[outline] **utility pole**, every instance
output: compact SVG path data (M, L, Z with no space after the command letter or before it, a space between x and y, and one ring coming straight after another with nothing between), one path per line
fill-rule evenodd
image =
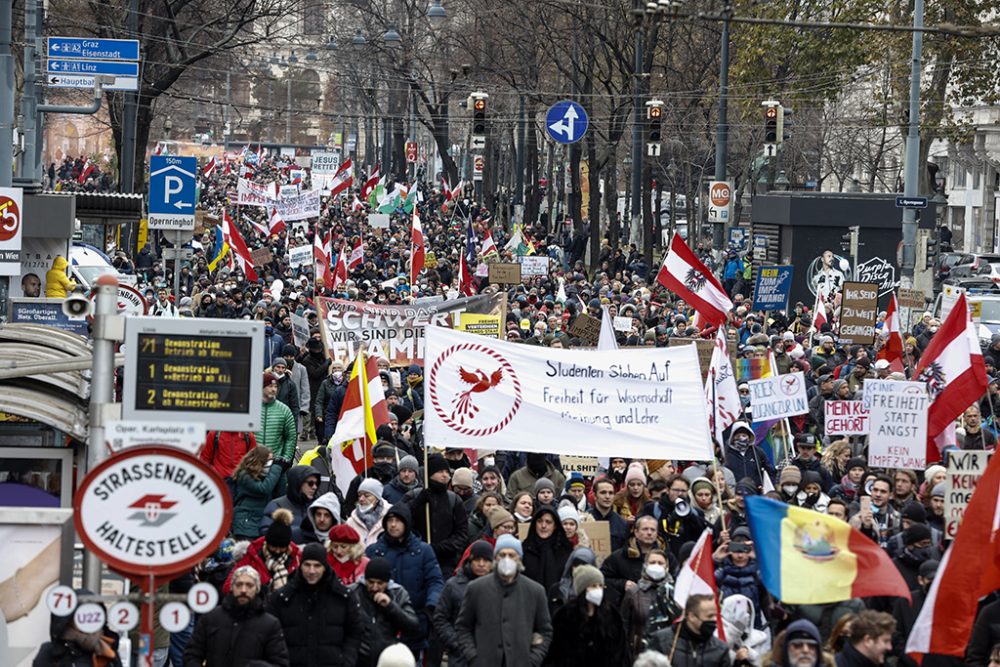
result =
M525 99L522 94L519 98L519 111L517 133L517 146L516 151L517 155L516 166L515 197L515 205L522 206L522 211L525 202L524 189L525 191L524 173L525 169L526 121Z
M25 0L24 53L24 85L21 100L21 109L24 150L18 165L18 176L23 180L33 183L38 175L36 159L36 143L38 139L36 120L37 99L36 94L36 45L38 37L38 6L35 0Z
M727 181L728 133L728 73L729 67L730 17L732 7L727 4L724 11L726 16L723 25L720 48L720 91L718 119L716 131L715 171L714 176L716 181ZM732 226L736 224L731 216L725 226ZM699 201L705 196L700 192L701 184L699 184ZM722 242L727 238L725 229L723 229ZM671 211L671 221L673 221L673 211ZM698 224L700 228L701 221L699 218Z
M643 23L640 15L635 30L634 66L633 117L632 140L631 219L628 242L639 244L642 239L642 198L641 194L643 163L643 131L642 116L643 112L642 95L643 67Z
M15 90L14 63L12 51L12 1L0 2L0 187L11 187L13 179L13 160L12 153L14 124L15 120L14 109Z
M906 141L904 187L904 196L908 198L917 196L919 192L919 170L920 138L919 133L920 73L922 54L922 31L924 16L924 0L914 0L911 65L911 76L908 133ZM913 284L915 265L917 229L916 210L912 208L904 208L902 223L902 256L901 287L910 288Z
M137 148L136 141L136 117L138 105L138 91L129 91L125 93L122 132L122 144L120 168L120 178L119 191L125 193L135 193L135 168ZM129 35L134 39L139 39L138 30L138 0L130 0L129 5L127 22ZM141 89L141 77L138 85Z

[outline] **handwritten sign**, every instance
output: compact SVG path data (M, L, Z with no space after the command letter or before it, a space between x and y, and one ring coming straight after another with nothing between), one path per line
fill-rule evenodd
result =
M313 246L309 245L304 245L289 249L289 265L292 267L296 267L309 264L313 261Z
M521 283L521 264L515 263L492 263L488 265L488 278L490 283L512 285Z
M597 457L585 456L561 456L560 461L563 471L567 476L571 473L578 472L585 477L592 477L597 474L600 465Z
M843 296L838 336L841 342L851 344L873 345L875 336L875 326L878 310L879 285L873 283L845 282L843 288Z
M871 467L911 469L924 469L926 465L927 413L929 399L924 382L885 381L875 382L865 381L864 386L864 401L869 407L870 420L868 461Z
M544 276L548 273L549 258L546 256L524 256L519 258L522 272L522 276L529 277L540 276Z
M808 402L803 372L795 372L766 378L752 380L748 383L751 394L751 404L754 420L759 422L768 419L776 419L808 413Z
M569 332L572 336L580 338L586 345L596 346L599 339L601 326L601 320L585 314L581 314L577 316L569 330Z
M613 327L615 331L629 332L633 329L633 318L626 316L615 316L613 319Z
M251 259L255 267L263 267L269 265L272 261L272 252L270 248L266 247L262 247L256 249L251 252Z
M946 538L954 539L963 519L966 509L979 480L985 471L992 452L977 450L953 450L948 454L944 512Z
M922 290L905 288L899 288L898 293L898 301L901 308L921 309L926 305L925 294Z
M829 435L867 435L869 431L869 414L861 401L841 400L837 401L828 401L824 402L825 426L825 432Z

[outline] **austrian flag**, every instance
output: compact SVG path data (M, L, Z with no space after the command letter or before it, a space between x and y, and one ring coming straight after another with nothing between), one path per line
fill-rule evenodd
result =
M717 279L693 253L678 233L671 240L670 249L657 275L657 282L693 306L698 313L711 325L720 326L727 320L729 311L733 308L732 302Z

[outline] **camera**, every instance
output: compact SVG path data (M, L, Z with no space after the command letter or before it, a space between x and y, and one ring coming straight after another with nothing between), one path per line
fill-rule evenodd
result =
M92 307L92 303L84 294L74 293L66 297L63 302L61 308L64 315L71 320L80 320L85 319L91 313Z

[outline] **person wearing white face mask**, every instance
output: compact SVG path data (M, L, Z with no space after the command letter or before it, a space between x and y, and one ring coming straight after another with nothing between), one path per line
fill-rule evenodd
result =
M645 649L648 638L658 630L667 627L680 616L682 610L674 599L674 582L668 571L669 563L667 554L662 549L652 549L645 556L641 577L636 586L626 593L622 606L623 619L628 639L628 646L632 656L637 656Z
M573 570L573 587L576 595L556 612L553 618L553 638L546 664L557 666L575 667L582 664L605 665L620 665L629 663L625 632L621 615L617 608L606 599L603 574L596 568L590 565L582 565Z
M521 575L523 551L521 544L513 535L500 535L494 547L495 566L493 574L480 577L469 583L456 625L458 653L465 663L473 667L503 667L524 666L539 667L546 656L552 637L552 628L545 592L541 585Z

